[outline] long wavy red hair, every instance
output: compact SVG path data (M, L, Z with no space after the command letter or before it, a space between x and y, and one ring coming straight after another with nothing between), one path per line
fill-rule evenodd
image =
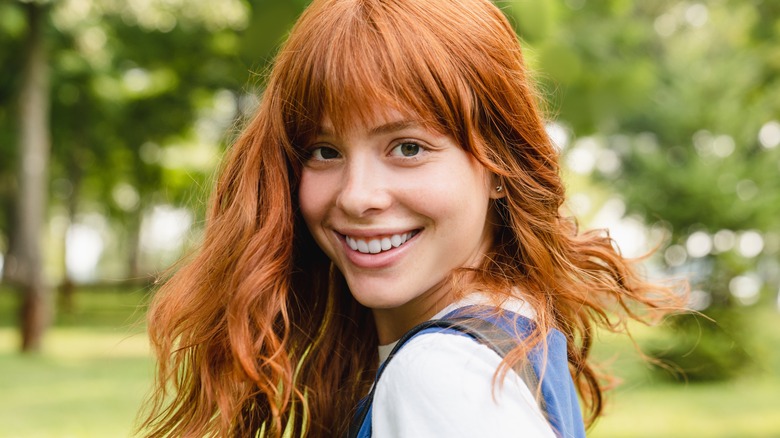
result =
M377 340L370 311L353 300L343 278L313 241L300 216L296 198L302 162L301 148L327 114L336 130L344 130L357 121L371 120L370 109L382 104L412 114L455 139L504 184L506 196L496 202L496 242L481 266L466 276L453 272L453 283L462 291L476 288L499 295L518 291L536 311L540 334L555 327L567 335L571 370L591 421L602 412L602 383L589 360L594 324L617 330L626 316L637 319L664 314L672 294L666 289L644 282L603 231L578 232L573 221L560 213L565 199L556 150L547 135L516 36L505 16L488 0L315 0L300 18L276 58L256 114L231 149L213 193L202 247L160 288L149 311L149 333L158 361L156 387L143 428L147 436L247 436L262 430L270 436L293 435L336 436L344 430L360 397L365 394L377 366ZM524 358L521 350L505 359L509 365Z

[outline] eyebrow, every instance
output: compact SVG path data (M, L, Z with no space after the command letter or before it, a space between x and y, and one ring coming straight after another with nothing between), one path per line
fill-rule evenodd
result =
M406 129L419 126L419 123L413 120L402 120L394 121L387 123L374 127L369 132L374 135L390 133Z
M379 135L386 134L410 128L421 126L419 122L411 119L403 119L401 120L393 121L373 127L369 130L369 135ZM330 136L335 135L331 126L320 126L317 131L317 135L323 135Z

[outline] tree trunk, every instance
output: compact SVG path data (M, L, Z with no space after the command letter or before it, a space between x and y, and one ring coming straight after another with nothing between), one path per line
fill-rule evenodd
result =
M21 310L22 351L36 351L40 349L43 335L52 318L52 307L51 292L44 279L43 273L42 234L44 230L48 195L48 163L50 152L49 112L50 106L48 63L44 37L45 6L32 2L25 5L28 23L28 31L24 75L19 97L19 143L21 163L20 167L17 227L16 255L17 271L15 276L23 292L23 304Z
M134 212L128 212L128 221L126 224L127 266L127 280L132 283L147 282L148 273L142 271L141 231L141 227L143 222L143 213L145 210L145 203L142 199Z
M79 135L77 141L68 145L70 148L70 153L66 159L67 173L71 186L70 193L68 193L66 205L68 221L68 227L63 236L62 252L63 268L63 276L59 288L59 300L57 308L59 312L70 314L74 313L75 308L74 299L76 285L70 274L68 264L68 252L72 250L68 241L68 232L71 226L76 223L76 219L80 198L81 183L84 171L80 163L83 162L83 153L82 149L87 143L86 124L88 119L80 119L83 124L78 131Z

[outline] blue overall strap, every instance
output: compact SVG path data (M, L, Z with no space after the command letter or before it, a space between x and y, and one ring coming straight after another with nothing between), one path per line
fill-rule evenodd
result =
M541 392L542 398L540 405L556 434L563 438L585 438L585 430L577 393L569 369L566 337L559 330L551 329L546 336L546 348L540 344L534 347L528 354L528 361L522 363L532 365L535 376L542 376ZM528 338L537 328L532 320L512 312L504 310L498 315L493 308L481 306L468 306L456 310L444 316L445 319L467 317L485 321L500 329L511 338L515 346L524 339ZM518 373L532 391L537 389L538 380L529 382L519 371ZM508 351L504 347L501 351L494 349L501 357L505 357ZM517 367L512 368L517 372Z
M398 351L411 339L424 332L444 332L445 330L454 328L455 332L461 334L470 332L468 328L464 327L455 328L458 322L442 319L437 319L424 322L414 327L403 335L398 341L378 370L369 394L360 401L348 431L347 438L367 438L371 437L372 431L372 409L374 394L379 380L386 367Z
M528 319L508 311L504 311L499 315L495 314L494 309L482 306L468 306L456 310L439 319L424 322L406 333L397 343L385 361L381 364L370 392L360 403L349 430L349 437L370 438L372 431L371 416L374 393L378 381L387 365L398 351L411 339L421 334L434 332L455 334L470 337L495 351L499 356L503 357L532 333L535 328L534 323ZM540 408L545 412L553 428L559 436L579 438L585 436L579 406L571 377L568 371L565 336L553 329L548 337L547 360L545 361L543 348L535 348L530 352L528 361L524 361L512 368L532 391L538 387L538 375L543 375L541 390Z

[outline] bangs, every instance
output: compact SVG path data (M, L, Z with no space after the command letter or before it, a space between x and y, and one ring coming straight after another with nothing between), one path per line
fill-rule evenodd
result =
M472 95L464 81L463 67L436 29L447 28L445 23L433 23L430 17L431 8L423 3L408 2L402 5L390 1L341 0L329 3L327 8L312 7L302 16L277 61L275 71L280 73L279 90L283 104L282 113L288 138L296 149L309 140L319 127L324 117L328 117L337 133L343 133L360 124L365 125L384 115L376 111L394 110L432 129L451 135L467 148L469 143L462 132L473 107Z

